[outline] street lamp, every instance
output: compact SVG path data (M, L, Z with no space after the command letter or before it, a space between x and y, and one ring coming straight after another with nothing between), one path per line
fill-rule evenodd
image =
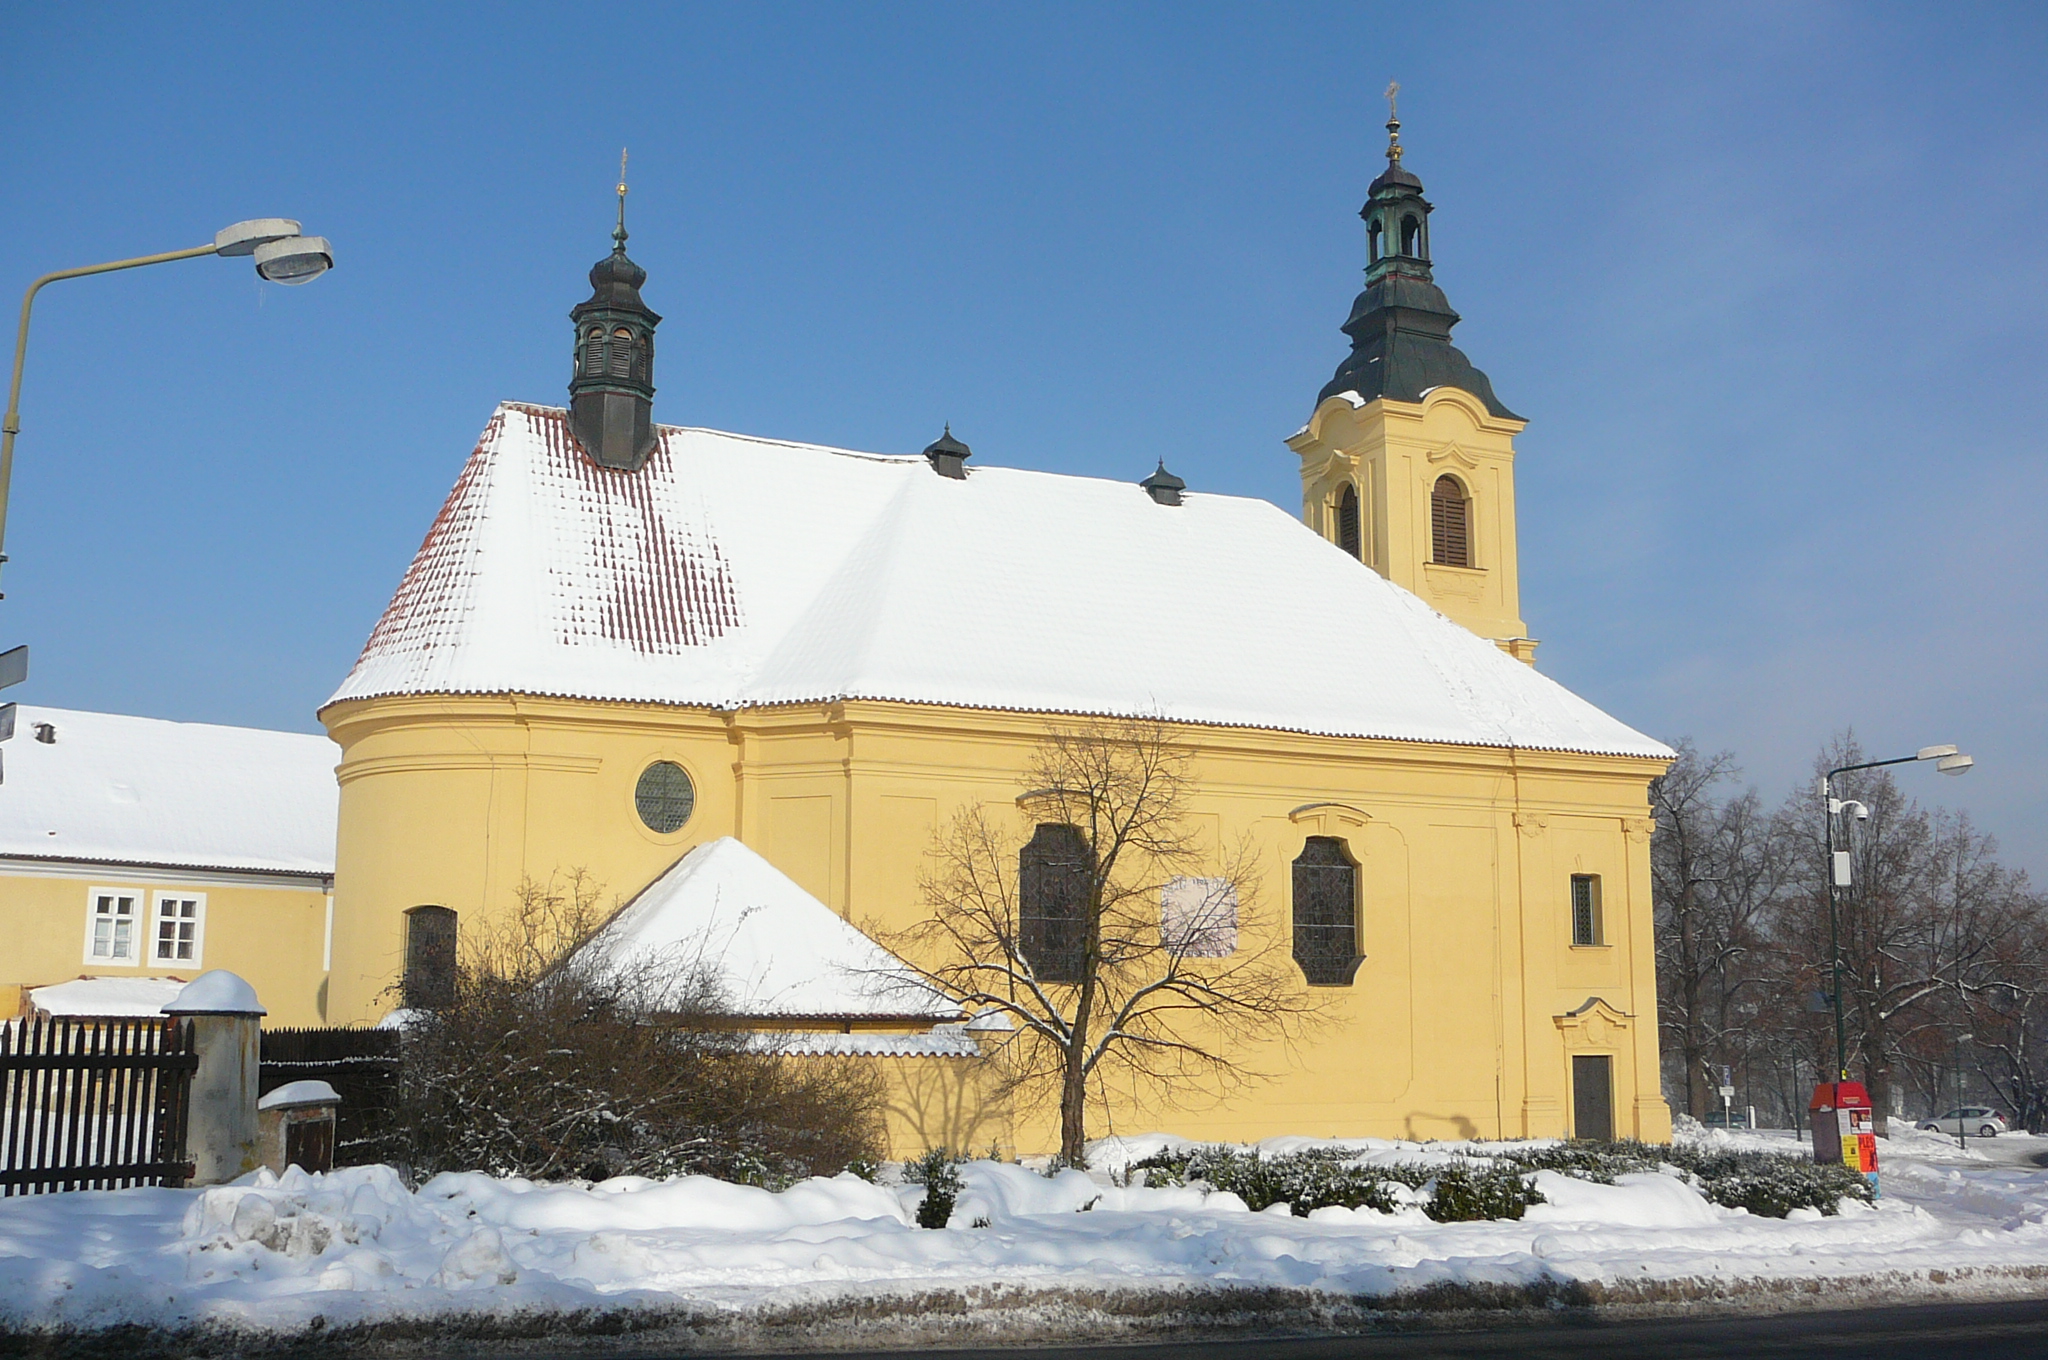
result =
M1964 1043L1974 1041L1974 1033L1960 1033L1956 1039L1956 1079L1959 1150L1967 1152L1967 1117L1964 1111L1964 1081L1962 1052Z
M1938 773L1961 776L1975 764L1971 756L1960 753L1954 745L1925 746L1911 756L1854 764L1829 770L1820 780L1820 792L1823 806L1828 866L1828 894L1833 1006L1837 1044L1837 1081L1848 1080L1845 1028L1841 989L1842 962L1839 949L1838 890L1850 883L1850 856L1847 850L1838 851L1835 846L1835 818L1846 811L1857 820L1868 820L1869 808L1860 802L1835 800L1831 781L1843 773L1932 760Z
M220 231L209 245L55 272L37 278L28 288L22 304L10 390L4 422L0 422L0 563L5 563L4 542L14 443L19 427L19 400L32 305L39 290L52 282L209 255L252 256L259 277L288 286L309 282L333 266L332 248L326 238L302 236L298 220L269 218L238 222Z

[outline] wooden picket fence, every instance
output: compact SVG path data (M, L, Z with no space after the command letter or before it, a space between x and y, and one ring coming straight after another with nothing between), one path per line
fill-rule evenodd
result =
M329 1081L340 1097L335 1133L334 1166L370 1164L393 1157L393 1123L398 1102L402 1067L402 1034L396 1030L350 1027L265 1029L261 1035L260 1086L264 1092L291 1081L314 1079Z
M198 1063L189 1019L72 1019L43 1017L0 1023L0 1196L148 1185L182 1186L195 1173L186 1142L191 1082Z

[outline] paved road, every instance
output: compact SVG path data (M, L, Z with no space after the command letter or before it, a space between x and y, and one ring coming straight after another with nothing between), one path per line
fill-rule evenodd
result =
M1642 1322L1569 1321L1542 1328L1468 1333L1181 1343L1128 1346L1062 1346L1022 1349L920 1349L913 1352L834 1352L834 1360L977 1360L991 1356L1013 1356L1018 1360L1286 1360L1474 1360L1512 1356L1519 1360L1702 1360L1706 1357L1824 1357L1843 1360L2048 1360L2048 1300L2003 1303L1925 1305L1840 1312Z

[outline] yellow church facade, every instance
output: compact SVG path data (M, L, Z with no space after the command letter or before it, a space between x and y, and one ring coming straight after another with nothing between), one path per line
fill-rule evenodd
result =
M1286 869L1312 834L1339 837L1360 864L1360 970L1305 1054L1248 1053L1248 1064L1285 1073L1235 1105L1122 1111L1119 1126L1235 1141L1284 1133L1422 1138L1557 1136L1571 1132L1572 1056L1609 1057L1619 1135L1667 1139L1670 1118L1658 1093L1645 784L1661 762L1193 727L1180 734L1197 750L1195 817L1213 822L1222 841L1252 837L1273 892L1246 910L1286 913ZM923 913L916 876L943 822L965 806L1010 804L1046 722L1040 716L863 701L726 714L509 695L368 700L326 715L344 751L333 1004L337 1020L370 1020L395 1004L409 908L428 902L486 912L508 908L520 881L587 867L612 891L628 896L703 839L735 835L855 923L907 928ZM700 802L684 829L660 837L634 815L635 778L657 760L691 771ZM1573 878L1598 880L1602 916L1594 941L1574 943ZM1056 1143L1056 1123L1020 1111L1015 1137L1029 1151Z
M351 675L320 715L341 754L328 1022L372 1022L395 1007L426 908L459 937L506 918L523 886L581 872L624 903L701 845L733 836L855 925L886 939L926 914L919 884L939 833L964 809L1020 810L1032 753L1051 727L1153 719L1192 754L1189 814L1208 844L1253 846L1261 888L1239 907L1285 934L1296 919L1294 865L1333 845L1349 877L1356 971L1299 979L1326 1007L1308 1039L1242 1055L1269 1079L1235 1095L1116 1107L1095 1130L1239 1140L1286 1134L1419 1138L1670 1135L1659 1084L1646 787L1670 752L1541 676L1519 607L1512 442L1523 425L1447 338L1456 318L1429 274L1426 201L1395 150L1366 207L1372 266L1346 329L1354 349L1291 441L1302 476L1302 520L1244 498L1205 494L1160 470L1139 485L975 465L951 432L918 457L866 454L650 423L653 326L622 238L579 308L570 407L501 406ZM896 1078L898 1110L897 1143L1057 1147L1055 1110L960 1108L969 1082L928 1080L912 1062Z

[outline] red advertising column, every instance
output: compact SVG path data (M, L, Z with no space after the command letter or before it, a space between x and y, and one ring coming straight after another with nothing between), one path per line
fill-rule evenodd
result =
M1818 1084L1809 1105L1815 1160L1822 1163L1838 1162L1865 1175L1875 1196L1878 1191L1878 1160L1874 1129L1874 1112L1866 1089L1861 1083L1842 1082Z

